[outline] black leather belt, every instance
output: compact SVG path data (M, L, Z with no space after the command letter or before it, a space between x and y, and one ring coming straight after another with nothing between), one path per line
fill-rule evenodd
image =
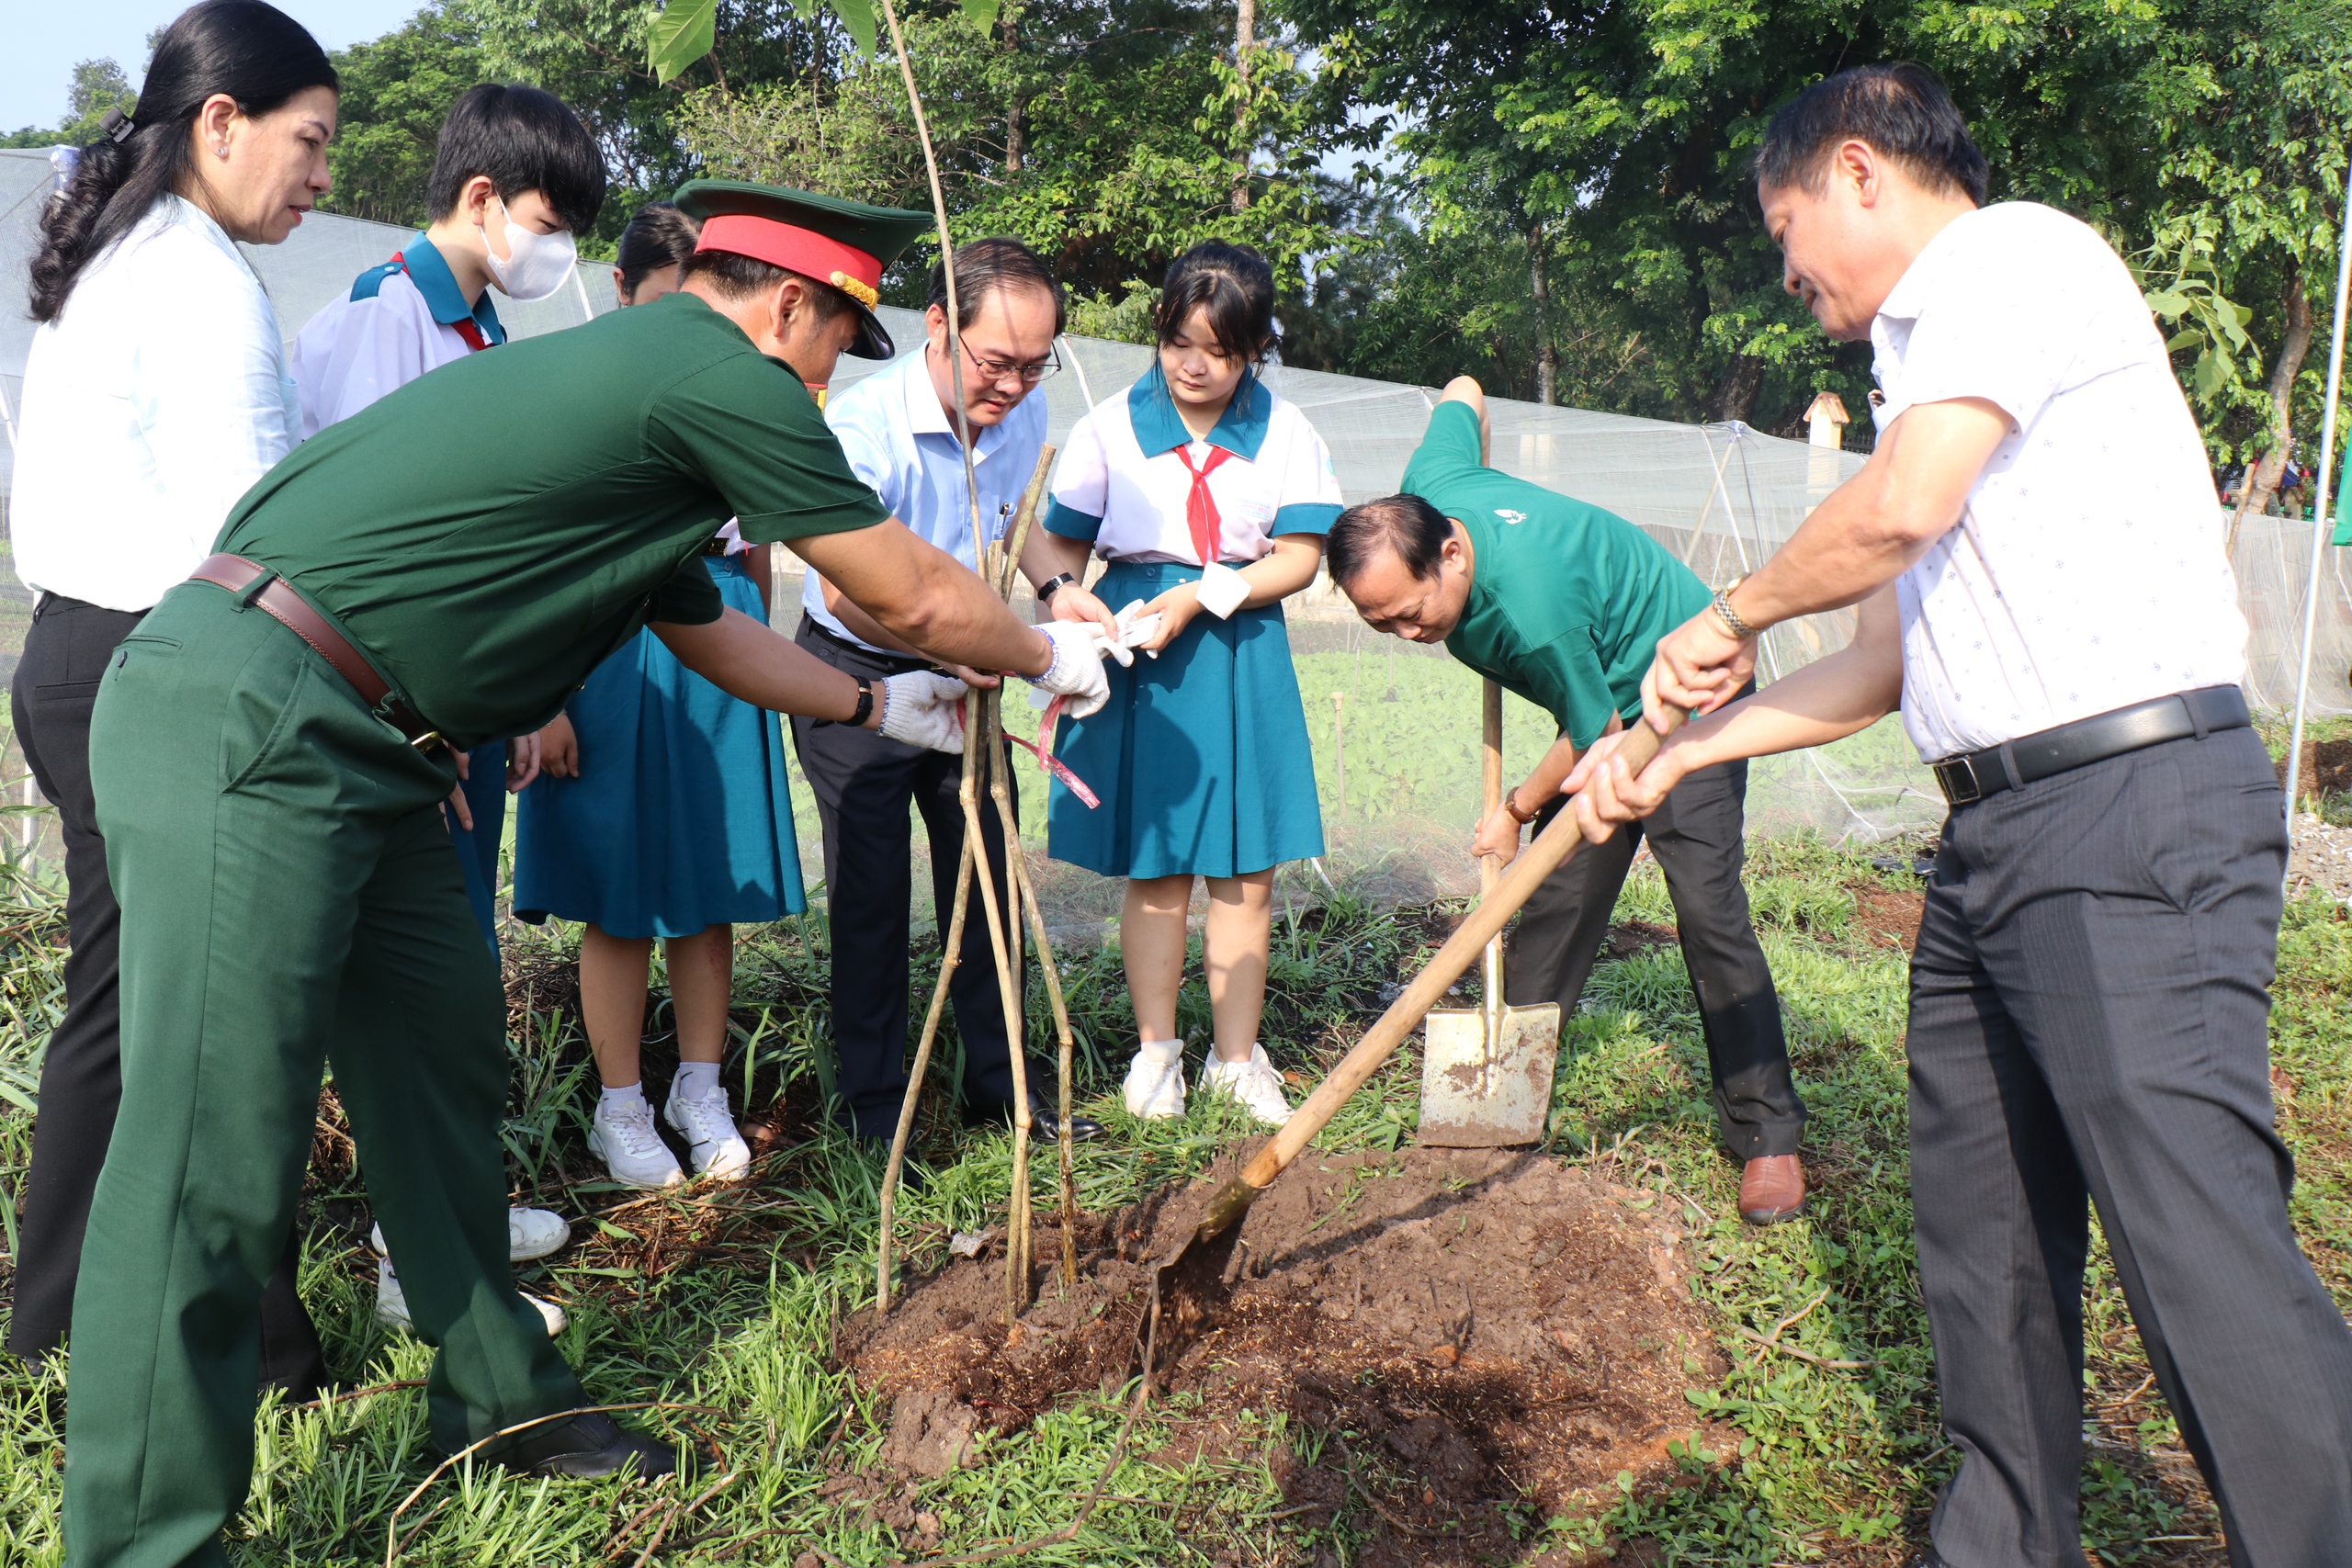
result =
M893 675L938 669L934 662L927 659L873 649L837 634L805 612L801 626L832 649L880 668L888 674Z
M2025 736L2003 744L1933 762L1931 768L1949 806L1967 805L1988 795L2160 743L2248 726L2252 722L2241 687L2230 685L2197 689L2150 700Z

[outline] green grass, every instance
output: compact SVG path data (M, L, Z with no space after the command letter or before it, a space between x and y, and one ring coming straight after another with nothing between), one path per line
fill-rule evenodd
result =
M598 1402L662 1404L630 1419L721 1457L690 1491L519 1481L486 1467L444 1473L399 1519L405 1564L898 1562L1047 1533L1066 1524L1112 1454L1127 1390L1068 1401L953 1477L909 1485L880 1473L881 1419L830 1361L835 1325L870 1302L878 1170L819 1113L831 1077L821 923L800 919L742 932L728 1083L795 1140L750 1188L648 1202L602 1187L580 1138L592 1091L568 988L569 935L517 932L512 942L514 1089L506 1130L521 1192L563 1207L583 1239L526 1280L571 1309L564 1346ZM1736 1221L1736 1167L1715 1146L1702 1044L1679 955L1668 945L1604 964L1564 1034L1552 1153L1654 1193L1689 1235L1694 1292L1714 1317L1732 1371L1688 1391L1693 1434L1675 1483L1633 1485L1591 1517L1528 1520L1515 1562L1565 1563L1577 1544L1646 1542L1647 1562L1900 1563L1953 1459L1941 1443L1915 1269L1905 1156L1904 961L1861 927L1858 897L1917 886L1814 839L1755 842L1749 881L1812 1118L1806 1151L1818 1192L1804 1220L1757 1233ZM1272 1467L1283 1451L1319 1454L1329 1438L1266 1410L1216 1457L1186 1460L1189 1406L1178 1400L1148 1410L1083 1530L1025 1559L1042 1563L1354 1564L1375 1532L1370 1509L1288 1515ZM231 1547L239 1564L382 1562L395 1511L429 1472L421 1391L399 1388L318 1409L266 1412L255 1487ZM2332 1289L2352 1297L2352 1040L2339 1001L2352 985L2352 927L2331 903L2306 899L2289 911L2275 1026L2283 1129L2301 1165L2295 1221ZM2106 1563L2219 1563L2214 1520L2193 1485L2101 1255L2089 1292L2094 1438L2086 1475L2085 1543ZM1267 1040L1278 1063L1311 1074L1351 1041L1432 942L1432 919L1329 892L1278 922ZM1062 953L1086 1089L1114 1136L1080 1153L1082 1201L1103 1209L1202 1168L1243 1128L1216 1103L1171 1123L1132 1122L1112 1092L1133 1040L1114 949ZM339 1378L357 1388L422 1377L424 1347L373 1324L362 1192L332 1160L313 1169L304 1288ZM52 890L14 880L0 908L0 1181L21 1184L37 1055L58 1005L61 921ZM54 1371L0 1370L0 1562L55 1562L61 1382ZM938 1262L948 1235L998 1216L1010 1170L1006 1136L967 1134L935 1113L918 1131L932 1184L900 1209L910 1269ZM1407 1059L1380 1074L1321 1140L1330 1149L1389 1147L1411 1138L1419 1068ZM1645 863L1626 887L1620 919L1671 921L1656 868ZM1180 1016L1197 1039L1208 1015L1196 977ZM1745 1337L1792 1318L1773 1352ZM1050 1157L1037 1167L1038 1202L1052 1204ZM917 953L917 986L936 971L929 950Z

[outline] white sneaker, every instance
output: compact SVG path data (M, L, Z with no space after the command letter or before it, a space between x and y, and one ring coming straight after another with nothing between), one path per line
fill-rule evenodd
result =
M1182 1041L1142 1042L1125 1077L1123 1087L1125 1107L1130 1114L1146 1120L1172 1119L1184 1114L1186 1094L1182 1071Z
M1285 1122L1292 1111L1283 1094L1280 1076L1272 1066L1261 1043L1253 1043L1248 1060L1230 1063L1212 1055L1201 1077L1200 1087L1204 1093L1226 1091L1261 1121L1277 1128Z
M516 1205L509 1210L510 1262L525 1262L550 1255L566 1246L571 1236L570 1224L555 1212Z
M509 1213L510 1263L530 1261L555 1253L567 1244L571 1231L567 1221L553 1212L525 1207L511 1207ZM370 1230L369 1246L381 1258L390 1253L379 1224Z
M685 1178L672 1152L659 1135L651 1106L640 1097L616 1112L610 1103L601 1099L586 1140L591 1150L604 1159L614 1180L623 1185L641 1189L661 1190L682 1185Z
M664 1119L687 1140L689 1160L696 1177L725 1180L740 1179L748 1173L751 1162L750 1150L732 1117L723 1088L699 1099L681 1099L673 1090L665 1106Z
M379 1320L388 1325L412 1331L413 1326L401 1287L388 1258L379 1257L378 1294L376 1311ZM540 1314L549 1337L560 1336L568 1319L563 1310L558 1303L524 1292L519 1293Z

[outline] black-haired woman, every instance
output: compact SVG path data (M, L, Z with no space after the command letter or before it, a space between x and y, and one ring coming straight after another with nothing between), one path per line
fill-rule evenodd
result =
M1186 1104L1176 1006L1186 953L1186 914L1195 876L1207 878L1210 904L1204 945L1215 1032L1201 1087L1231 1095L1261 1121L1277 1125L1289 1114L1279 1079L1257 1038L1269 963L1272 870L1282 862L1320 855L1323 845L1312 755L1279 601L1311 583L1341 502L1327 448L1306 417L1255 374L1274 347L1272 271L1250 249L1213 243L1192 249L1170 266L1156 312L1159 356L1144 378L1084 416L1068 438L1045 528L1061 550L1060 569L1081 574L1089 548L1111 563L1093 589L1147 657L1111 675L1111 700L1090 718L1062 722L1059 754L1102 802L1092 810L1057 781L1048 795L1051 855L1127 881L1120 939L1140 1039L1124 1089L1129 1113L1152 1119L1181 1114Z
M69 887L67 1007L47 1046L16 1268L8 1348L28 1359L55 1351L67 1337L86 1223L120 1100L116 902L96 824L87 756L91 709L106 663L147 610L206 555L232 502L288 451L298 412L271 303L236 244L281 243L328 186L325 147L336 126L337 76L303 28L260 0L208 0L183 14L161 37L132 116L109 115L104 136L81 152L71 185L48 209L31 276L30 314L38 323L27 366L11 521L17 573L39 596L12 690L15 729L38 783L61 817ZM323 1372L317 1338L294 1291L299 1239L290 1235L265 1291L268 1259L255 1260L263 1325L258 1375L303 1399Z
M732 1180L748 1174L752 1158L718 1078L731 998L733 924L768 922L806 908L781 731L774 716L687 670L654 634L643 631L596 670L542 736L542 774L519 798L515 831L514 906L517 918L536 924L550 915L584 923L579 967L582 1010L602 1087L587 1141L619 1184L657 1190L690 1179L661 1134L642 1081L640 1056L652 940L662 939L680 1060L661 1114L685 1144L692 1178ZM695 221L667 202L642 208L621 235L614 287L621 307L642 305L676 289L699 236ZM732 521L722 527L704 562L727 607L766 622L771 547L744 545Z

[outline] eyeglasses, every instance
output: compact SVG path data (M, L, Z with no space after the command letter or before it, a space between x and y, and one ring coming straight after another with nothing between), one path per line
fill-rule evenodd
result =
M1033 386L1060 368L1057 353L1052 352L1042 361L1024 362L980 357L967 343L962 345L965 355L989 383L999 383L1016 378L1024 385Z

